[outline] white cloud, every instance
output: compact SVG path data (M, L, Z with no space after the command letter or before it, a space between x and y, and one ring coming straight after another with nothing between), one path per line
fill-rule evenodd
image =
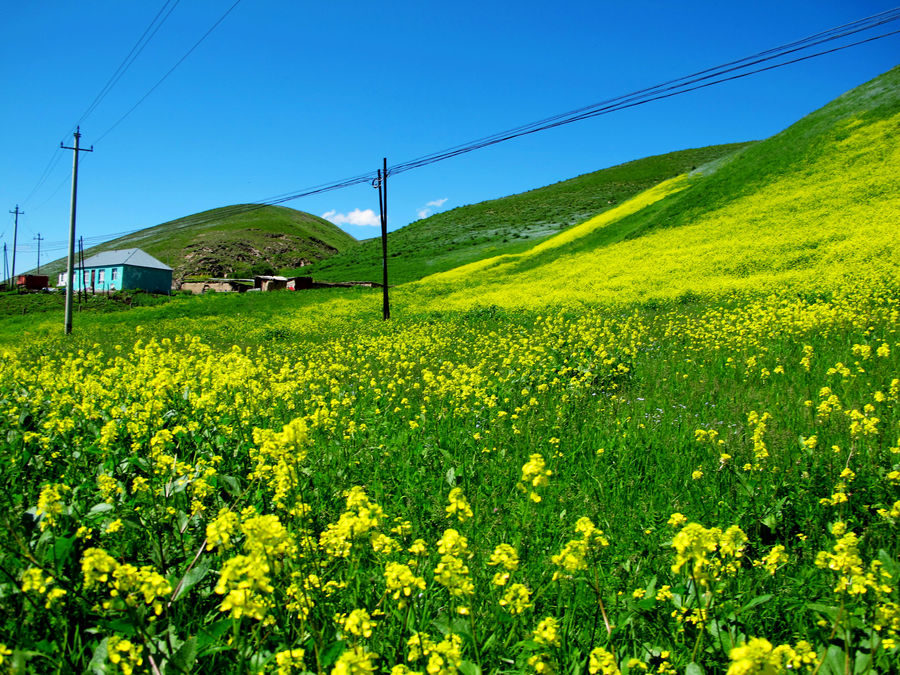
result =
M380 226L380 217L371 209L361 210L357 208L346 214L338 213L335 209L324 213L321 217L337 225L371 226L374 227Z
M419 219L425 218L432 214L434 209L442 207L448 200L448 198L442 198L427 202L425 206L417 209L417 214Z

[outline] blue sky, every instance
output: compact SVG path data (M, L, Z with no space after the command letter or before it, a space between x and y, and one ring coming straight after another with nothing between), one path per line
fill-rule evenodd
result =
M82 156L79 177L78 232L91 240L229 204L253 202L377 169L385 155L392 164L700 70L891 8L892 2L845 1L724 3L720 2L501 2L460 0L454 3L242 0L216 29L132 114L111 128L231 6L235 0L182 0L123 77L82 123L83 143L96 151ZM401 227L426 214L527 190L636 158L684 148L767 137L849 89L895 66L900 60L900 36L893 37L767 73L529 136L397 176L389 184L390 229ZM35 235L43 236L42 261L64 256L68 232L71 153L58 149L60 141L72 145L71 130L163 4L163 0L50 1L4 3L4 38L0 40L1 126L4 132L0 182L2 244L12 245L12 208L21 206L17 270L36 264ZM376 236L377 191L368 186L358 186L285 204L333 219L357 238Z

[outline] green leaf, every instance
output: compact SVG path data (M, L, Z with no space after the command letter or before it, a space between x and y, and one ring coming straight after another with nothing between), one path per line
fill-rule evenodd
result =
M327 668L333 665L337 660L341 654L345 651L346 643L342 641L338 641L331 644L323 650L321 662L323 667Z
M106 632L115 633L127 637L134 637L137 633L136 626L131 620L125 619L115 619L113 620L102 620L98 623Z
M115 508L113 505L106 502L100 502L91 507L91 508L86 515L88 516L97 515L111 511Z
M57 565L64 565L68 560L74 548L75 537L57 537L53 546L54 555Z
M223 619L216 621L206 628L202 629L198 634L197 638L199 648L205 648L214 643L222 636L230 631L234 623L234 619Z
M476 664L470 661L464 660L459 665L459 671L465 675L481 675L481 668Z
M642 610L649 610L653 608L656 604L656 598L651 595L650 597L646 597L640 600L636 603L637 607Z
M97 646L95 649L90 662L88 665L89 671L94 675L106 675L107 671L108 644L108 638L104 638Z
M227 492L233 497L237 497L241 495L242 491L238 482L233 476L227 475L219 475L219 479L221 479Z
M805 606L810 610L815 611L825 615L833 621L837 615L838 607L819 603L809 603Z
M843 649L837 645L831 645L826 652L824 659L822 670L819 672L823 675L845 675L845 661Z
M854 675L861 675L866 672L871 670L873 660L872 649L857 649L853 670Z
M739 609L735 614L739 614L743 612L759 605L765 603L769 601L773 598L773 594L764 594L753 599L748 602Z
M685 670L685 675L705 675L705 670L698 664L694 662L688 664Z
M172 599L173 603L177 601L181 598L207 575L211 566L211 560L205 557L201 557L197 564L185 574L181 583Z
M172 657L172 663L182 671L189 672L192 668L196 660L198 653L198 641L196 637L190 637L185 641Z

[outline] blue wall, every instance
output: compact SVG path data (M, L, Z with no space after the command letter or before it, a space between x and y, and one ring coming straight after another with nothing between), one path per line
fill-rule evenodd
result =
M155 269L128 265L105 267L92 267L74 270L74 282L73 287L76 292L83 289L97 293L115 292L119 290L136 289L157 293L169 294L171 290L172 278L172 272L168 270Z

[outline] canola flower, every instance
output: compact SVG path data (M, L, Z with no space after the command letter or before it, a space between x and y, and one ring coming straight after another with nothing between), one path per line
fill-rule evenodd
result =
M541 497L537 491L538 488L546 487L549 483L549 478L553 472L546 468L546 463L542 455L535 453L530 456L529 460L522 468L521 485L521 489L529 494L529 498L534 502L541 502Z
M281 651L275 654L276 675L291 675L291 673L302 672L304 668L304 662L305 650L299 648L295 648Z
M431 310L466 309L489 305L541 310L548 306L599 302L615 306L651 298L670 301L686 294L722 298L736 292L790 288L800 292L840 291L847 284L847 270L880 268L878 272L897 278L900 251L894 224L900 203L896 190L895 168L900 164L900 150L887 140L896 130L900 113L894 112L890 117L863 123L858 117L836 125L820 141L830 152L816 152L806 158L805 170L775 175L766 184L688 219L678 227L657 227L639 237L596 248L567 248L569 234L564 232L523 253L489 258L427 277L411 286L413 300ZM609 227L690 183L684 175L647 191L599 216L594 227ZM883 198L875 205L857 192L849 175ZM566 264L540 265L556 249Z
M818 663L818 657L810 644L804 641L799 641L795 647L787 644L773 646L767 639L754 637L744 644L730 650L729 655L731 663L726 675L750 675L760 673L801 672L814 671Z
M265 654L272 672L446 672L513 662L532 673L566 672L577 649L588 668L596 645L583 625L541 618L550 602L587 616L603 603L628 617L637 636L654 624L666 638L653 657L619 648L593 654L593 668L668 673L691 658L692 640L715 622L728 627L729 594L786 596L795 572L812 575L808 591L817 603L844 603L878 640L874 658L891 664L900 623L895 581L878 559L878 548L889 549L897 519L897 405L898 303L889 292L875 288L871 294L811 301L795 297L734 299L735 306L653 312L551 311L482 328L469 319L438 327L416 319L354 341L338 340L289 356L270 349L222 350L191 338L147 339L102 358L88 352L48 355L36 365L8 357L0 365L15 387L2 390L11 406L0 418L12 442L1 451L20 475L22 520L10 524L32 557L5 558L24 594L14 594L25 619L59 627L70 613L91 628L92 645L112 637L103 627L130 621L151 640L129 635L127 650L109 652L137 673L163 657L162 639L188 640L219 620L242 629L210 638L223 662L248 649ZM789 535L775 543L757 538L759 523L777 506L781 488L792 492L790 508L806 509L803 538ZM817 631L766 637L821 660L833 622ZM727 410L705 396L706 381L718 379L763 399ZM642 509L644 490L664 490L669 467L689 486ZM636 386L652 372L674 401L638 401ZM780 376L801 404L774 404L759 393L779 386ZM652 464L654 448L673 440L686 456ZM5 639L27 654L35 650L24 629ZM846 525L825 542L816 528L837 519ZM849 325L860 337L830 345ZM645 463L656 468L637 479L630 468ZM737 652L734 664L754 663L753 652ZM66 447L81 447L81 461L66 456ZM839 361L850 375L826 374ZM454 486L462 475L473 499ZM600 616L596 633L603 640L606 617ZM424 630L420 645L401 646ZM741 618L753 627L756 608ZM695 522L709 516L721 529ZM689 397L704 390L704 406Z
M143 646L135 644L129 640L115 635L110 637L107 643L108 660L122 670L123 675L132 675L135 669L143 665Z
M672 565L672 573L678 573L684 570L694 581L704 587L708 587L713 582L725 576L733 576L739 570L747 538L743 531L737 526L731 526L723 532L720 528L706 528L697 523L688 523L673 538L672 545L675 550L675 561Z
M416 593L424 591L426 587L425 579L416 575L408 565L394 562L388 562L384 574L386 587L392 598L400 609L406 608Z
M468 519L473 517L473 513L471 507L464 494L462 488L453 488L450 492L448 499L449 505L445 508L448 518L455 516L459 522L463 522Z
M425 671L431 675L456 675L462 661L462 638L458 635L449 632L441 641L434 641L428 633L418 632L407 640L408 654L407 658L409 662L425 661Z

